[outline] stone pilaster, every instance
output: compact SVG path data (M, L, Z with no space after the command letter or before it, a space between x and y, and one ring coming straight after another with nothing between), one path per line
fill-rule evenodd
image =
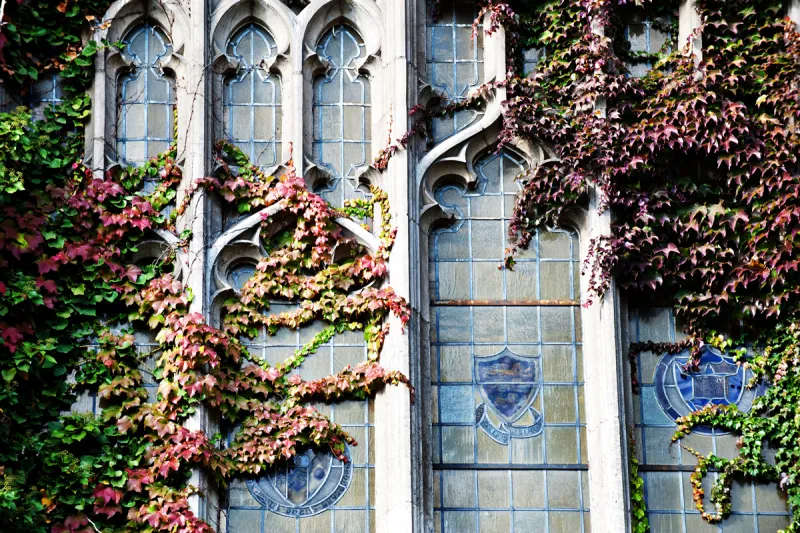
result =
M179 160L183 160L184 179L180 196L186 192L196 180L205 176L208 149L206 99L208 82L207 69L208 32L206 27L207 15L207 0L188 0L189 34L186 40L186 79L177 81L185 86L178 94L186 100L178 101L179 125L185 125L185 129L179 131ZM187 277L185 284L192 291L193 299L190 305L190 312L203 314L208 321L211 317L207 316L205 276L206 272L205 256L206 246L206 220L207 202L205 192L197 191L186 214L178 229L190 229L192 233L186 267ZM199 489L199 493L189 498L192 511L200 518L209 522L215 528L218 521L218 498L205 473L197 468L193 472L189 484ZM208 410L202 407L184 423L188 429L214 433ZM184 146L184 154L180 150Z
M412 479L413 466L412 451L412 412L411 397L406 387L388 387L375 399L376 487L375 494L376 530L380 533L411 532L413 528ZM407 81L408 61L407 7L405 2L389 0L381 3L382 13L386 31L381 52L384 64L381 76L382 101L391 103L391 116L384 114L382 121L385 126L392 120L392 138L401 137L407 129L408 101ZM389 285L400 295L410 301L409 220L409 156L406 150L396 152L383 176L382 185L388 193L392 214L392 224L398 229L396 240L389 264ZM393 317L389 319L391 327L381 358L382 365L388 369L401 371L407 375L411 375L410 338L408 332L402 333L400 321ZM374 139L382 145L384 139Z

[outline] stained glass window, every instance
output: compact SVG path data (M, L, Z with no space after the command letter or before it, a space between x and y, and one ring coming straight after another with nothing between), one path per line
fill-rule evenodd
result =
M637 357L638 394L634 395L634 414L636 451L645 485L644 490L652 532L688 533L705 532L733 533L774 532L789 524L788 507L774 484L735 482L732 492L733 514L719 525L712 525L703 521L693 502L690 476L697 459L681 447L670 443L676 428L675 419L709 404L736 404L741 410L748 411L758 390L745 387L751 376L750 372L735 364L729 355L707 347L701 354L699 371L690 373L683 368L689 357L688 352L671 355L646 352ZM632 310L630 338L634 341L673 342L679 340L674 316L668 308L639 308ZM684 444L704 454L712 453L731 459L737 455L736 436L708 428L698 428L683 440ZM706 495L710 495L714 477L711 473L707 479ZM714 505L707 501L706 506L712 510Z
M440 2L428 1L427 6L426 39L426 52L428 83L448 100L456 101L465 99L473 88L479 86L483 78L483 32L481 27L473 40L473 25L478 13L475 3L470 1L460 2L453 0L445 0ZM462 110L452 116L433 120L433 138L438 142L465 128L478 118L478 112L474 110Z
M625 37L630 45L630 51L635 54L643 54L650 55L659 53L667 42L671 39L669 34L663 30L669 23L669 19L661 18L654 20L633 17L625 27ZM627 66L632 77L644 77L653 66L649 58L636 60Z
M262 28L254 24L250 24L235 34L228 44L228 56L239 62L239 68L235 75L226 80L224 94L224 112L225 136L247 154L252 162L263 168L273 167L278 164L281 150L281 82L278 76L266 70L266 62L275 56L278 50L274 39Z
M270 533L369 532L374 531L374 423L373 400L314 405L317 409L343 428L358 441L358 446L348 446L349 463L342 463L328 452L308 450L296 457L292 463L258 479L233 481L228 489L228 533ZM306 380L325 377L366 360L366 346L361 332L346 332L336 336L305 360L298 373ZM245 346L251 354L274 364L282 362L314 337L325 326L319 322L298 330L280 329L276 335L270 336L263 330L256 339L245 339ZM243 264L234 267L227 276L233 287L241 288L253 271L253 265ZM286 302L276 302L270 305L269 314L277 314L296 310L296 306Z
M119 108L117 128L117 155L120 163L127 165L138 165L166 150L173 140L174 81L162 71L161 66L172 52L172 44L162 30L147 23L131 31L124 41L123 57L130 62L131 70L119 79Z
M522 160L509 150L482 158L476 165L478 181L474 190L448 184L434 191L439 202L457 213L456 223L431 233L432 357L434 502L438 529L443 532L588 531L589 526L581 327L578 300L578 242L576 234L565 230L539 231L529 250L522 254L514 271L498 270L507 244L507 227L518 185L513 179L524 167Z
M128 333L133 333L137 357L139 361L138 369L142 377L142 384L148 395L147 402L153 403L157 401L158 390L158 382L154 374L158 357L160 344L156 339L156 333L152 331L139 329L134 329L118 324L109 328L114 335L122 335ZM96 415L100 415L105 405L96 390L78 390L76 399L71 408L71 412L88 412ZM88 346L91 352L99 351L101 347L100 343L94 342ZM67 378L70 383L76 383L73 375Z
M362 39L352 28L339 24L328 31L319 42L317 49L318 56L330 65L329 71L324 75L315 79L313 89L313 159L316 165L328 174L328 181L314 190L336 207L341 207L345 199L362 197L366 194L358 190L356 181L358 173L369 164L371 153L371 134L370 83L357 70L358 64L365 59L365 47Z

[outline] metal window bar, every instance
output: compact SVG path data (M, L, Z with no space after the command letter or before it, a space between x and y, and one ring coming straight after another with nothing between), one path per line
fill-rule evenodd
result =
M314 81L313 112L314 118L312 159L316 165L327 172L329 176L327 183L315 187L315 191L335 207L341 207L346 199L366 197L370 195L359 190L355 182L357 174L369 163L368 158L371 151L371 110L369 81L357 72L358 60L364 58L366 52L362 39L355 31L345 25L337 25L330 29L322 38L317 48L318 55L331 65L329 71Z
M281 150L281 110L282 98L280 77L265 70L265 63L277 54L277 45L269 33L256 24L250 24L236 33L229 42L227 55L239 62L239 70L225 81L224 101L226 138L247 154L252 162L264 170L278 165Z
M172 44L164 33L158 28L149 24L145 24L133 30L123 42L125 46L123 56L130 61L131 71L120 79L120 93L119 120L117 138L117 155L123 164L136 166L167 149L173 140L173 123L174 95L173 80L162 71L160 64L172 51Z
M480 25L476 38L472 39L472 25L478 13L474 2L453 2L448 6L447 1L440 4L428 1L427 5L426 40L426 59L429 84L451 101L464 100L474 88L480 84L483 73L483 33ZM477 120L479 113L473 110L466 110L455 113L452 117L438 118L434 120L434 141L439 142L466 128Z
M481 239L481 222L494 222L495 230L506 231L518 185L512 178L525 168L522 159L507 151L485 158L476 165L478 180L474 191L447 185L436 190L437 201L456 211L458 220L453 226L436 230L431 236L432 308L435 318L432 351L434 355L433 381L434 399L434 473L439 487L434 506L441 531L470 530L480 531L480 517L488 513L498 513L501 520L509 520L509 532L522 523L530 525L533 515L543 513L542 530L550 531L560 513L574 517L573 531L583 531L588 521L588 501L583 498L588 486L585 476L588 469L582 448L585 443L581 390L583 386L580 365L580 321L576 277L578 268L577 243L572 234L564 231L550 233L568 238L568 250L563 258L541 257L541 234L534 239L531 252L519 261L535 268L536 292L520 300L512 291L506 271L493 281L502 286L500 298L492 300L476 300L479 282L474 270L491 265L495 269L502 259L505 238L488 239L476 249L475 243ZM541 370L537 380L539 403L543 425L538 446L541 461L533 462L515 457L514 439L507 444L507 462L480 460L479 440L482 430L469 415L475 409L480 385L476 382L473 357L477 353L499 350L504 346L521 350L538 358L540 369L544 350L558 349L568 353L570 380L544 379ZM443 501L445 479L453 472L474 473L472 505L452 506ZM444 299L441 268L447 265L466 265L469 288L466 300ZM542 299L541 264L563 265L568 288L562 300ZM480 476L504 476L508 477L506 505L481 503ZM442 355L445 349L470 350L468 374L472 377L465 380L466 373L461 369L461 379L444 379ZM548 458L548 432L574 432L575 462L556 461L558 451ZM543 500L535 506L525 499L524 492L515 496L514 475L527 475L536 471L543 482ZM511 338L514 333L508 314L515 309L527 309L538 324L534 339ZM573 423L548 420L547 404L542 395L561 392L560 398L571 398ZM461 432L470 429L471 462L464 462L460 454L451 454L445 443L446 432L454 429ZM443 338L441 312L461 309L463 318L454 322L455 328L464 330L464 322L469 324L469 338L457 341ZM502 323L502 339L480 340L477 313L499 312L496 320ZM574 506L558 506L561 491L548 494L547 486L551 479L573 475L574 486L562 489L575 491ZM569 338L559 341L543 337L542 319L548 320L557 315L568 324ZM465 257L450 257L456 253L442 253L440 239L458 232L467 232ZM468 390L465 411L455 416L445 413L443 404L451 405L460 390ZM496 255L491 255L482 246L489 241L496 249ZM468 526L461 522L468 515L472 517Z

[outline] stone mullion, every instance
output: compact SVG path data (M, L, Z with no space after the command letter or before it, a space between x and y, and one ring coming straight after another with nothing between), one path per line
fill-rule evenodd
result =
M681 48L690 42L689 54L695 56L695 61L699 63L702 58L702 38L699 36L693 36L694 31L701 26L701 19L697 9L697 0L681 0L679 8L679 19L678 46Z
M413 532L414 514L413 494L419 494L412 484L412 473L420 468L412 449L412 412L411 397L406 386L388 387L375 399L375 471L376 481L375 498L376 530L380 533ZM391 122L393 139L400 137L408 130L409 88L408 36L411 30L405 22L410 15L405 2L390 0L381 4L385 33L381 45L381 54L385 61L378 82L373 84L374 113L379 113L385 130ZM411 300L410 281L411 273L409 227L409 183L410 161L408 151L400 150L395 154L381 180L389 199L393 226L397 228L396 239L389 262L388 284L402 297ZM388 320L391 328L381 356L381 363L385 368L411 375L411 342L414 323L409 324L406 332L401 331L402 323L392 315ZM373 154L382 146L384 139L373 135Z
M186 73L178 103L179 128L178 135L186 137L179 140L179 156L184 155L183 161L184 175L178 202L196 180L205 176L209 157L208 125L206 103L208 50L207 11L206 0L189 0L189 34L186 39ZM187 277L184 282L194 295L189 307L191 313L201 313L208 321L212 318L209 314L205 282L206 276L206 235L208 204L206 193L201 188L194 195L187 213L179 223L179 230L190 229L192 236L190 241L186 267ZM218 498L210 482L208 474L201 469L195 468L188 483L200 491L189 498L190 509L200 518L208 521L215 528L218 520ZM201 430L213 434L216 426L210 418L209 410L200 405L194 414L185 421L185 426L192 431Z
M586 407L587 447L589 470L590 507L592 531L602 533L616 533L628 531L630 526L626 433L624 414L623 372L620 318L620 295L616 283L613 279L603 298L595 298L591 306L582 309L584 364ZM598 212L602 192L597 185L590 187L588 211L581 233L581 259L586 258L591 240L611 233L612 214L609 209ZM588 276L581 276L581 302L590 299ZM606 102L600 98L595 104L595 111L604 118L606 113ZM596 22L592 28L594 33L604 36L604 27Z

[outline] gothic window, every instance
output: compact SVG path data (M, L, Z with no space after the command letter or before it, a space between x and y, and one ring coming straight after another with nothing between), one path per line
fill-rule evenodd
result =
M313 81L313 162L328 175L324 185L314 187L315 191L336 207L341 207L346 199L365 196L357 187L358 174L368 165L371 152L371 98L369 81L359 73L358 68L365 59L365 48L363 40L352 28L342 25L336 25L323 35L317 47L317 53L321 60L329 64L329 71Z
M474 190L448 184L434 190L439 204L458 213L455 225L434 230L430 239L432 357L434 506L437 530L444 532L589 531L588 490L578 276L578 242L576 234L566 230L540 231L528 251L521 255L514 271L499 270L505 247L508 222L518 186L514 179L524 167L523 160L508 150L480 159L475 166L478 179Z
M273 167L278 164L281 151L281 82L278 76L269 72L266 67L267 61L276 57L277 47L273 37L258 25L250 24L235 34L228 44L227 55L238 62L238 71L226 80L223 99L225 136L247 154L253 163L263 168Z
M228 532L270 533L279 531L315 533L325 531L374 532L374 427L373 400L315 405L317 409L355 438L359 445L347 448L348 462L341 462L325 450L307 450L299 454L289 463L260 478L232 482L228 492ZM349 365L353 366L367 359L366 346L362 333L357 331L339 334L323 345L301 365L298 372L303 379L310 380L332 375ZM282 328L272 337L263 329L255 339L244 339L248 353L273 365L283 362L320 332L324 324L319 322L296 330ZM229 271L227 278L233 289L241 289L254 270L254 264L241 262ZM276 314L297 310L294 303L275 301L265 313Z
M641 58L635 58L628 66L631 77L644 77L653 66L651 59L652 55L658 54L671 39L669 33L666 29L671 21L667 18L649 19L633 16L625 26L625 38L630 46L630 51L635 57L640 54Z
M160 68L172 52L171 42L162 30L150 24L146 24L133 29L124 40L123 59L129 63L131 69L119 78L119 104L117 122L117 156L120 163L127 165L138 165L166 150L173 139L174 81Z
M759 389L748 389L746 385L752 374L742 366L737 366L731 357L708 347L702 353L698 372L689 372L684 368L690 357L688 352L671 355L645 352L636 357L636 375L639 386L634 399L634 413L636 452L645 484L644 491L652 530L691 533L702 531L725 533L742 533L776 531L789 525L788 506L773 484L735 482L732 491L732 516L717 526L703 521L693 502L690 476L697 459L684 449L670 442L676 428L675 420L710 403L726 405L735 404L743 411L749 410ZM677 338L675 319L669 308L638 308L631 311L631 339L635 342L675 342ZM737 436L701 426L683 440L684 444L704 454L713 453L722 457L731 458L737 455ZM706 495L711 495L712 472L706 479ZM713 509L713 504L706 500L706 507Z
M152 403L156 403L158 399L158 381L155 376L154 372L157 367L160 345L156 338L156 332L141 327L134 330L134 337L137 351L140 361L139 369L142 376L142 385L146 390L148 394L148 402Z
M473 88L479 86L483 78L483 32L480 26L473 39L473 23L477 16L477 10L474 2L459 2L446 0L442 2L428 1L427 5L426 42L426 51L428 83L448 101L457 101L465 99ZM456 112L452 117L436 118L433 123L433 138L438 142L465 128L477 119L478 113L472 109Z

